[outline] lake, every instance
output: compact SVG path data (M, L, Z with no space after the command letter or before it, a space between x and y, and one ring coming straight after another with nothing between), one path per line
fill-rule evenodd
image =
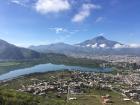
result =
M83 71L98 72L109 72L113 70L110 68L92 68L77 66L72 66L62 65L56 64L46 63L48 64L43 64L35 65L35 66L22 69L19 69L13 70L7 73L0 75L0 80L7 80L15 78L21 76L33 73L40 73L50 71L65 70L63 69L72 70L78 70Z

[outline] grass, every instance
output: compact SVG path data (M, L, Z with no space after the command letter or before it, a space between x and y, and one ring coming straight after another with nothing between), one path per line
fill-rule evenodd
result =
M18 92L13 89L5 89L7 88L0 87L0 105L66 105L66 101L63 99L58 98L54 97L51 98L40 96L29 94L31 93Z
M44 102L45 104L45 99L42 97L38 96L34 96L30 94L26 93L18 92L12 89L10 89L0 88L0 105L43 105Z
M103 105L102 101L101 100L101 96L103 96L107 94L109 94L111 97L111 101L113 101L113 103L109 104L106 105L136 105L136 104L130 101L129 102L123 101L123 97L119 94L112 91L102 90L96 90L92 89L89 94L74 95L71 95L71 97L76 97L77 99L78 100L73 100L68 102L73 104L76 103L78 104L76 105Z
M93 90L91 93L87 94L71 95L71 97L75 97L78 99L76 100L72 100L68 101L68 104L65 99L53 97L49 98L47 98L40 96L34 96L28 93L16 92L16 91L12 89L8 89L0 88L0 105L103 105L101 101L101 95L104 95L109 94L111 96L111 100L114 102L111 104L106 104L109 105L137 105L131 102L126 102L122 100L122 96L121 96L118 94L111 91L109 92L110 91L101 90L103 91L97 90Z
M102 105L99 97L95 95L75 95L72 97L76 97L77 99L78 100L73 100L68 103L74 104L75 103L78 105Z

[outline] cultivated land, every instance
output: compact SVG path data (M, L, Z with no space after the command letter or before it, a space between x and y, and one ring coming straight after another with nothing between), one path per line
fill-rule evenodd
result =
M106 104L109 105L137 105L131 101L124 101L123 99L124 97L118 93L113 91L106 87L107 88L100 87L102 83L98 84L96 84L98 82L93 82L94 84L87 83L91 80L88 79L92 76L96 78L100 77L101 80L103 74L95 74L81 73L77 71L75 72L64 70L57 72L56 71L44 73L32 74L22 77L12 80L7 82L1 83L0 90L0 103L2 103L2 105L104 105L103 102L102 96L110 95L109 96L109 100L112 101ZM95 81L99 81L97 80L95 79ZM109 75L111 74L106 74ZM40 89L39 91L37 90Z

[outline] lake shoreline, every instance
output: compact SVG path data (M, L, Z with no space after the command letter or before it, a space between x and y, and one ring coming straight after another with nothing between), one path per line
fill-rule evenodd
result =
M112 71L112 69L110 68L100 68L102 67L98 68L92 68L77 66L73 66L61 65L63 64L59 65L48 63L46 64L42 64L36 65L32 67L21 69L14 70L4 74L0 75L0 81L5 81L17 78L22 76L31 75L37 73L37 74L40 73L44 73L52 71L58 71L63 70L76 71L74 70L78 71L82 71L95 72L107 72L105 73Z

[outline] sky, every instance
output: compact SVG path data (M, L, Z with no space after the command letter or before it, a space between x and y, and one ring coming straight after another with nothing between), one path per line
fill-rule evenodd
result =
M18 46L27 47L31 45L44 45L54 43L62 42L70 44L75 44L101 35L111 40L118 41L122 43L140 45L140 0L0 0L0 38L14 44Z

